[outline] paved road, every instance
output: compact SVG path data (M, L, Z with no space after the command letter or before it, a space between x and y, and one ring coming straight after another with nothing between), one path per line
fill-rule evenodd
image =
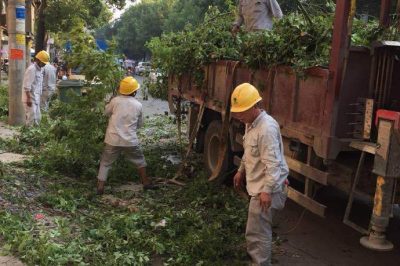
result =
M395 245L395 250L390 252L375 252L364 248L359 244L359 240L362 235L342 223L344 213L347 199L345 195L331 188L326 188L319 196L318 200L322 203L328 206L326 218L321 218L309 212L306 213L303 219L296 229L288 234L283 234L295 226L303 210L302 208L292 201L288 200L287 206L277 218L279 226L275 231L286 241L282 245L282 254L277 256L278 265L307 265L369 266L381 266L379 265L391 266L400 265L400 217L397 213L391 221L388 233L388 237ZM360 202L354 205L354 217L364 223L364 226L368 226L369 216L372 207Z
M168 103L165 101L157 99L154 98L149 95L147 100L143 100L143 92L144 86L142 86L138 95L138 100L142 103L144 116L163 115L170 112L169 111ZM138 83L143 84L143 77L139 76L135 76L135 78L140 82Z

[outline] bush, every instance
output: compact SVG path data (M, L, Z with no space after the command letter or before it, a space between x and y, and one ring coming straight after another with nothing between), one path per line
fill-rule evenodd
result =
M1 85L0 88L0 117L3 118L7 117L8 115L8 87L4 85Z

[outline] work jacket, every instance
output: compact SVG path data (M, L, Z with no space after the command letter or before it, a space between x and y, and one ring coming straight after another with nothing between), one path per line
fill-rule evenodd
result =
M121 95L112 99L109 104L106 105L105 114L110 117L106 133L105 139L105 143L113 146L126 147L136 146L139 145L137 134L137 129L141 127L143 123L142 104L132 96L125 96Z
M283 186L289 173L289 169L285 160L282 140L279 123L264 111L253 121L253 123L246 126L246 132L244 138L244 154L242 158L242 162L238 172L245 172L247 185L247 190L250 196L258 196L262 191L270 194L282 191Z
M240 27L244 22L245 30L249 32L260 30L271 30L273 26L273 19L274 17L278 19L282 18L283 14L279 5L276 0L240 0L238 6L238 16L234 24Z

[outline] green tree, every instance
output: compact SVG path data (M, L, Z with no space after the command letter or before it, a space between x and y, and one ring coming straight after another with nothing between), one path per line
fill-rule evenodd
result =
M147 58L148 51L145 47L145 43L153 37L162 35L162 27L172 5L173 0L163 0L159 1L153 0L143 0L143 1L127 10L122 16L119 22L116 23L117 33L116 40L117 40L120 51L131 58Z
M104 27L96 33L100 36L106 36L107 40L115 36L120 51L131 58L146 58L149 52L145 45L152 37L160 36L164 32L174 32L182 30L188 23L195 26L203 21L206 12L210 6L217 6L220 10L225 11L229 10L234 4L234 0L144 0L138 4L133 6L124 13L121 18L110 27Z
M110 6L114 6L121 9L125 4L126 0L42 0L37 12L38 18L36 27L37 27L35 39L36 40L35 45L36 52L44 49L46 32L49 31L55 33L67 33L77 26L83 26L88 29L94 29L99 27L108 23L112 15L109 9Z
M187 24L197 25L204 20L204 16L206 12L210 6L214 6L218 7L222 11L228 11L230 6L234 5L234 1L230 0L176 0L163 26L163 30L167 32L174 32L182 30Z

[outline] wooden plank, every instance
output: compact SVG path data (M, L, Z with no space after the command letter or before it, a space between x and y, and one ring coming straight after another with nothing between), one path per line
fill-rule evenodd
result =
M290 187L288 189L288 196L289 198L308 210L313 213L321 217L325 217L325 214L326 206L319 203L308 197L296 190Z
M313 167L299 161L291 158L285 155L286 161L290 169L291 170L298 173L303 175L323 185L327 185L328 181L329 173L321 171Z
M351 147L357 150L363 151L371 154L375 154L376 152L377 146L375 143L367 142L358 141L354 141L350 143L350 147Z

